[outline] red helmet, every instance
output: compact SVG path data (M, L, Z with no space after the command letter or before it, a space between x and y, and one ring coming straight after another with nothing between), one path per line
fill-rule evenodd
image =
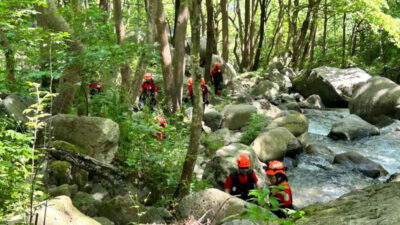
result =
M215 62L214 65L216 67L220 67L220 63L219 62Z
M237 157L236 162L237 160L237 164L239 168L244 167L250 167L251 164L250 161L249 157L245 154L241 154Z
M284 164L281 161L275 160L268 163L268 167L266 168L265 173L272 176L277 174L278 173L286 174L285 173L285 168Z
M150 73L146 73L144 77L146 81L147 80L153 79L152 78L152 74Z
M192 77L188 78L188 85L192 85L192 78L190 78Z
M165 118L160 115L159 115L155 117L154 121L155 123L159 122L160 124L160 126L165 127L166 126L166 122Z

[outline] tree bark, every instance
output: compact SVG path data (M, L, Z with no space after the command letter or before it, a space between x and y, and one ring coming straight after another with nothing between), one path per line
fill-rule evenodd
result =
M300 62L299 69L300 70L302 70L304 67L305 62L307 58L310 54L314 46L314 42L317 29L318 17L318 7L315 7L313 10L311 26L310 27L310 31L309 38L306 43L304 47L303 54ZM309 64L312 64L312 62L309 62Z
M327 12L328 14L328 7L327 0L325 0L324 3L324 25L323 34L322 51L322 59L324 63L326 60L326 55L327 41L326 43L327 37L327 31L328 17Z
M365 19L362 19L354 25L352 32L351 39L351 43L349 51L350 52L350 56L354 56L356 51L357 41L357 36L359 31L359 27L363 21Z
M180 112L182 107L183 80L185 72L185 46L187 27L187 22L189 17L188 0L180 0L180 4L179 15L177 21L176 27L175 42L174 67L175 83L175 94L173 102L174 103L173 108L174 112Z
M172 39L172 43L176 44L175 38L177 30L176 31L177 27L178 19L180 12L180 10L181 0L175 0L174 6L175 6L174 23L173 35Z
M250 32L250 13L251 15L250 8L250 0L246 0L245 3L245 7L244 34L244 38L242 43L241 43L243 47L242 48L242 59L241 66L242 70L248 70L250 65L250 38L249 40Z
M171 114L173 110L172 108L173 88L174 81L173 77L172 64L170 47L168 37L166 18L164 12L162 0L155 0L155 16L156 14L155 22L157 29L157 34L158 40L160 44L160 48L162 68L165 93L165 100L167 113Z
M283 23L284 15L285 9L284 11L285 6L284 5L283 0L279 0L279 6L280 8L279 12L278 19L277 36L276 42L275 46L274 57L279 58L280 54L280 48L282 36Z
M69 112L74 100L75 95L82 70L82 66L78 60L74 59L71 63L68 64L64 70L60 79L59 78L58 95L54 98L53 112L54 114L63 113L67 114ZM46 29L50 29L54 31L61 32L66 32L72 35L66 42L68 50L71 54L73 58L78 58L78 56L84 53L83 47L80 41L75 38L72 31L66 21L61 16L57 15L57 10L56 5L53 0L47 0L47 7L41 6L35 6L35 9L40 12L37 16L38 25Z
M262 46L264 41L265 31L265 23L267 22L269 15L271 12L270 10L267 17L267 9L271 1L269 0L259 0L260 7L261 11L260 16L260 25L259 30L260 36L256 52L252 69L254 71L258 69L259 65L260 58L261 54Z
M194 101L192 121L190 139L188 150L185 159L181 175L181 179L176 192L175 195L179 199L181 199L189 193L195 163L197 159L199 143L201 132L201 124L202 120L203 110L200 85L201 75L199 65L200 26L200 17L200 1L196 0L192 0L190 6L190 16L192 31L192 60L193 91Z
M342 60L341 67L344 68L346 67L345 50L346 50L346 13L343 14L342 29Z
M3 49L4 55L5 55L6 67L6 71L7 80L9 84L12 88L11 87L11 91L14 91L16 82L15 73L15 67L16 61L14 57L14 52L11 46L9 45L8 40L5 33L0 29L0 45Z
M206 53L204 75L203 75L206 81L209 81L210 79L211 64L214 42L214 21L213 16L214 12L213 5L213 1L211 0L206 0L207 16L207 36Z
M291 37L292 39L293 33L291 23L291 8L292 0L288 0L287 12L288 26L288 33L286 42L284 58L283 61L284 65L287 65L287 61L290 53L289 52Z
M229 32L228 15L227 6L228 8L227 0L221 0L220 7L221 7L222 21L222 57L225 63L227 63L229 60Z
M99 3L99 8L104 11L107 12L108 12L108 7L109 9L108 4L108 0L100 0Z

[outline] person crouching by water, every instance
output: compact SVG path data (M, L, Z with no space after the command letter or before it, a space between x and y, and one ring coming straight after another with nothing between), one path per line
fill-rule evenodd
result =
M267 177L269 181L272 186L278 187L278 190L273 191L274 187L270 187L272 196L276 197L280 204L280 209L293 209L292 193L290 187L288 183L288 179L285 172L285 166L281 161L275 160L268 163L268 166L264 167ZM286 213L281 210L272 211L277 217L281 218L285 218L287 217ZM283 195L282 191L285 193Z
M249 191L253 189L259 189L258 179L254 171L250 169L251 163L249 157L245 154L240 154L236 160L238 169L229 175L226 180L224 187L225 187L225 192L238 197L242 199L247 201L251 198L249 195Z

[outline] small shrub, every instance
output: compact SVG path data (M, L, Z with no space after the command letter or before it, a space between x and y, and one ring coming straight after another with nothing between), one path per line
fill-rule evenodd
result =
M245 127L241 137L240 142L244 144L249 145L253 142L260 132L265 128L271 123L272 119L264 115L258 114L253 114L248 122L246 127Z

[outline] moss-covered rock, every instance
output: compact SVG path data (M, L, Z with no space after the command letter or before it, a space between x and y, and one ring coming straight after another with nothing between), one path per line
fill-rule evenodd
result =
M89 216L93 217L94 216L97 214L97 210L96 205L97 201L94 199L92 195L84 192L79 192L75 194L75 195L72 199L73 205L77 208L82 212Z
M255 85L251 91L251 94L255 96L260 96L268 98L272 98L277 95L278 95L279 91L279 85L275 83L268 80L263 80L265 81L261 81Z
M236 130L241 128L246 125L246 124L249 120L250 119L252 114L257 113L257 108L251 105L244 104L241 104L237 105L229 105L225 106L222 112L224 115L224 121L222 127L225 127L231 130Z
M88 182L88 178L89 174L88 172L82 169L76 168L74 167L72 170L73 183L78 185L79 187L79 189L83 189Z
M114 222L113 222L108 219L104 217L93 217L94 221L95 220L102 225L115 225Z
M380 134L380 130L377 127L370 124L359 117L356 115L352 114L348 116L339 121L334 123L332 127L328 136L329 137L336 140L338 139L349 140L353 140Z
M70 189L68 184L64 184L53 188L49 188L49 192L48 190L50 196L55 197L64 195L70 197L72 196Z
M49 183L52 184L59 185L71 183L70 182L72 178L71 171L72 168L70 163L65 161L54 161L50 164L49 169Z
M231 135L232 135L230 130L226 128L224 128L211 133L207 134L202 137L201 142L208 151L209 149L209 152L214 152L219 149L230 143L231 139Z
M277 127L284 127L297 137L307 132L308 132L308 128L309 124L308 120L306 116L298 112L294 111L285 111L281 113L277 115L277 116L269 125L270 128Z
M63 141L57 140L53 142L53 146L57 149L65 149L69 150L82 154L86 154L86 150L78 146L72 144L65 141Z

